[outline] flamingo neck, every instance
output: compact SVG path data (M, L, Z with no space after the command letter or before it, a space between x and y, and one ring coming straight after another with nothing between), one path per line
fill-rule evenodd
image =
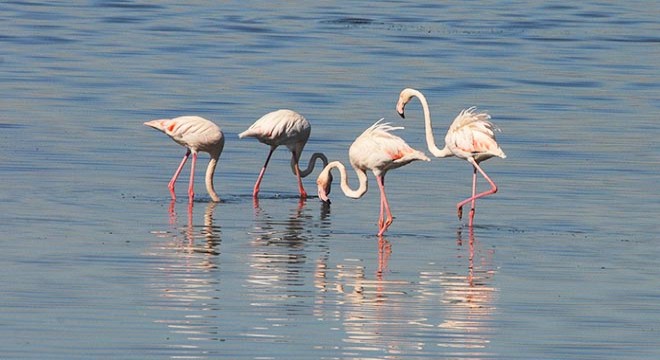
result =
M354 168L356 172L358 178L359 184L358 188L354 190L349 186L348 181L348 177L345 166L339 161L335 161L328 164L324 169L323 173L327 176L332 168L337 168L340 172L340 185L343 192L347 197L354 198L356 199L361 197L367 192L368 188L367 175L365 171L358 169Z
M328 164L328 160L326 156L322 153L314 153L310 158L306 169L300 171L300 175L303 179L304 178L311 174L314 169L315 165L317 159L320 159L322 163L324 169ZM294 166L293 162L291 166Z
M220 202L220 199L214 189L213 179L219 156L217 157L212 156L208 164L206 172L205 179L206 188L211 197L214 202Z
M442 150L437 147L433 133L432 123L429 106L427 101L424 95L420 92L416 90L413 90L413 96L417 97L422 105L424 117L425 125L425 130L427 146L429 151L436 157L445 157L452 156L451 151L445 146Z

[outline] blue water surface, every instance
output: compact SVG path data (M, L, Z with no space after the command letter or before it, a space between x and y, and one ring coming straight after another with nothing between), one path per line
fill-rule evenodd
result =
M555 3L490 1L283 2L113 1L15 1L0 3L0 201L2 250L0 254L0 357L10 359L651 359L659 358L660 292L658 266L660 136L659 5L656 1ZM456 218L455 204L471 194L471 165L456 158L419 162L388 172L387 191L395 220L384 238L377 238L378 188L370 174L370 191L359 201L342 196L336 179L329 206L314 197L301 201L285 148L275 151L256 204L251 190L269 147L237 135L263 114L283 107L297 110L311 122L313 131L302 158L320 150L333 160L348 161L348 146L363 130L381 118L406 128L397 132L413 147L426 151L422 111L417 101L408 104L404 121L394 111L399 92L407 86L422 90L429 100L438 144L457 112L472 105L489 112L499 128L498 141L508 157L481 163L500 188L497 194L477 201L476 225L471 229ZM212 204L202 182L207 154L200 155L194 204L186 204L187 167L177 187L178 200L172 203L166 186L185 150L160 133L141 125L147 120L197 114L217 122L227 139L216 175L216 188L224 202ZM316 171L303 181L309 194L315 194Z

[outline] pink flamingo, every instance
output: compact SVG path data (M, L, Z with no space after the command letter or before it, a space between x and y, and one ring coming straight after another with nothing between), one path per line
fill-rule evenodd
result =
M361 198L367 191L368 186L366 170L371 170L375 176L380 190L380 201L379 230L378 235L382 236L390 225L393 219L385 192L384 183L384 178L387 171L400 167L417 160L431 161L424 153L410 147L403 139L390 133L392 131L404 128L390 126L389 123L381 123L382 119L367 129L354 141L349 150L349 160L357 175L359 182L358 190L353 190L349 187L345 165L338 161L330 162L322 171L317 179L318 193L320 199L325 202L329 202L328 196L332 181L331 172L332 168L338 168L341 175L340 186L345 195L352 198Z
M264 115L254 123L245 131L239 134L239 138L249 137L253 137L265 144L270 145L270 150L258 177L253 189L253 197L256 199L260 190L260 185L271 157L276 148L281 145L285 145L292 153L290 166L297 178L300 196L303 199L307 197L305 190L302 183L302 178L307 177L314 169L316 159L321 159L324 166L328 163L327 157L322 153L313 153L306 169L301 171L299 165L299 161L304 147L310 135L311 129L310 123L301 115L293 110L281 109Z
M163 132L173 140L187 149L186 153L168 185L173 200L177 199L176 198L174 189L175 183L181 172L183 167L192 152L192 158L190 178L188 191L189 197L189 202L192 203L194 196L194 173L197 157L199 151L210 153L210 160L206 172L205 181L207 190L214 202L219 202L220 199L214 189L213 180L214 172L219 158L222 152L224 145L224 134L218 126L210 121L198 116L183 116L172 119L162 119L145 122L144 125L148 126Z
M421 102L424 114L427 146L430 152L435 156L441 158L454 156L468 161L473 167L472 196L456 204L459 221L462 217L462 208L466 203L471 202L471 207L469 217L469 226L472 226L475 213L476 199L496 193L498 189L496 185L478 164L483 161L495 156L502 158L506 158L505 154L501 149L496 141L494 130L498 130L490 120L490 116L486 113L475 113L475 107L462 110L452 123L445 137L445 145L441 150L436 146L433 133L429 107L425 97L420 91L409 88L401 90L396 109L400 116L404 118L404 109L406 105L413 97L417 97ZM476 194L477 170L481 173L491 186L489 190Z

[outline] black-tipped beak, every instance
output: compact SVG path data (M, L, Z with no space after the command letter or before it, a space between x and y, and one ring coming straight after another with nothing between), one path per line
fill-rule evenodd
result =
M398 112L398 114L401 118L405 119L405 115L404 112Z

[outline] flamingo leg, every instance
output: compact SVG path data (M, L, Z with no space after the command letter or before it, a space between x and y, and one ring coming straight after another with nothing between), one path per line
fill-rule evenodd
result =
M384 176L381 175L376 177L378 185L380 190L381 198L381 213L379 221L379 225L380 229L378 235L381 237L393 221L393 217L391 213L388 201L385 193L384 184Z
M473 165L472 193L472 196L466 200L462 201L457 204L457 214L460 221L462 218L463 209L462 208L466 203L471 201L472 205L471 212L474 212L474 208L476 202L474 198L476 194L476 179L477 169Z
M462 212L462 206L469 202L472 202L472 208L470 212L469 226L473 226L473 221L475 210L475 200L496 193L498 189L496 185L477 163L474 159L470 158L468 160L473 166L475 170L473 177L473 196L460 202L457 204L459 219L461 218ZM480 193L475 195L474 194L476 191L476 171L480 171L478 172L487 180L491 187L489 190Z
M276 147L272 145L266 160L261 170L253 189L253 196L255 199L258 195L260 189L260 185L271 157Z
M183 158L173 176L168 184L168 188L174 201L176 198L175 192L174 190L176 181L178 178L181 172L183 167L188 159L189 155L191 154L191 150L187 149L186 153Z
M383 199L382 192L381 190L380 203L380 208L378 224L379 226L379 230L383 228L385 223L385 218L384 213L385 205ZM380 189L381 187L379 179L379 177L377 177L377 181ZM384 181L383 183L383 189L384 187Z
M379 230L383 228L384 222L384 215L383 217L384 211L384 207L382 198L381 196L380 203L380 209L378 222Z
M469 216L469 226L472 226L472 222L474 217L475 211L476 201L477 179L477 170L474 166L473 168L473 172L472 193L472 198L470 211Z
M303 186L302 182L302 178L301 178L299 165L297 159L295 162L295 170L299 189L300 197L303 199L307 198L307 194ZM294 154L293 154L294 160L297 156L298 155Z
M189 203L192 203L194 198L194 175L197 158L197 153L193 152L192 156L191 167L190 177L188 191L189 199Z
M381 179L382 187L383 191L384 205L387 216L387 218L385 222L387 228L388 228L393 221L393 217L391 213L389 203L386 197L385 192L385 181L384 174Z

